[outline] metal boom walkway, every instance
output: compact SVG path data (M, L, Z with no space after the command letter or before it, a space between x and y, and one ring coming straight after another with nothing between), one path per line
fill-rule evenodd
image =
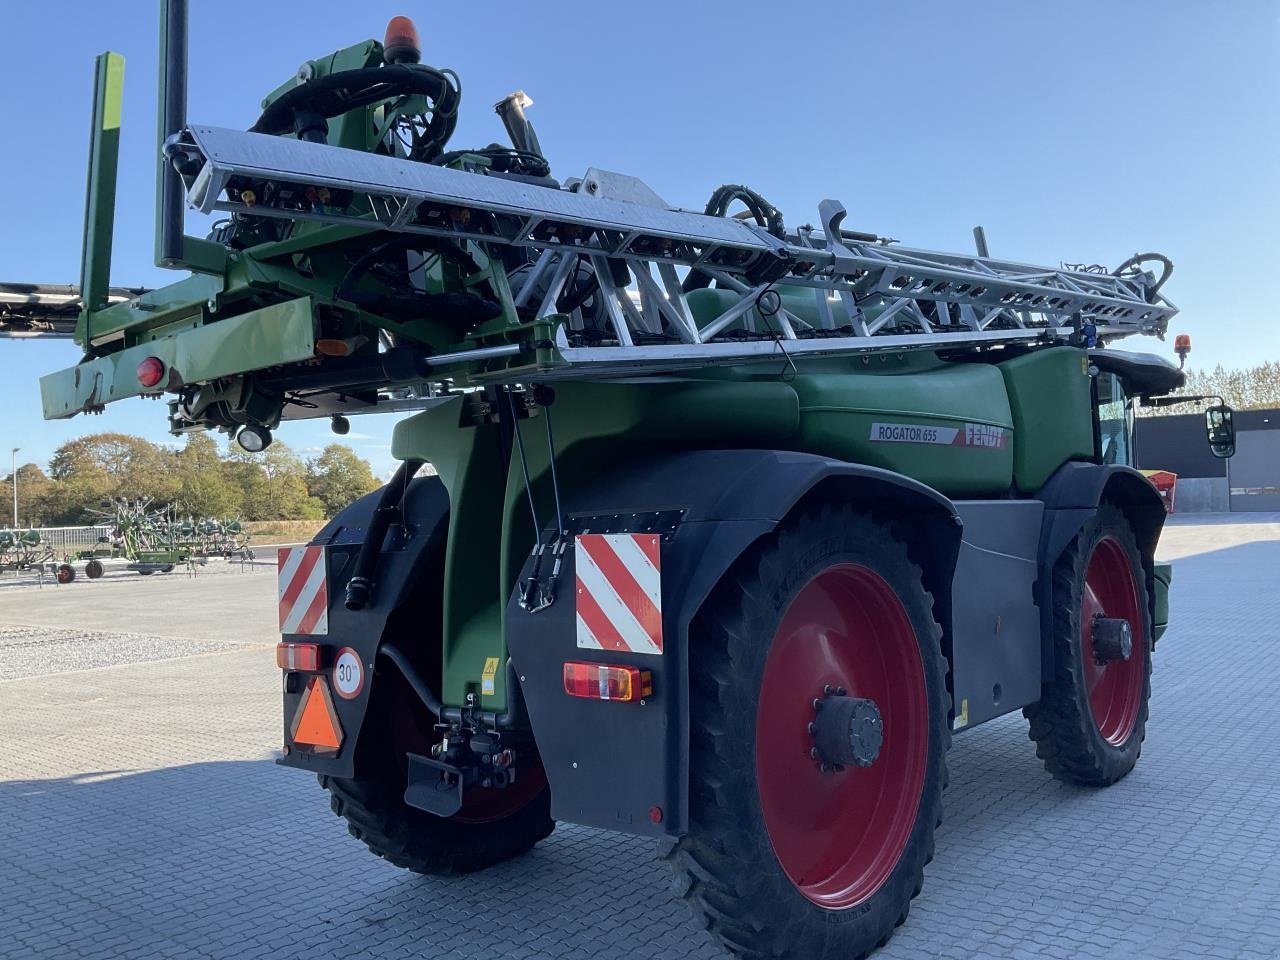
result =
M495 244L531 248L537 256L514 295L514 306L556 319L557 360L538 372L547 378L620 375L781 356L956 348L998 343L1073 340L1091 345L1138 333L1162 336L1176 309L1159 291L1161 280L1132 260L1116 273L1093 267L1042 267L982 256L917 250L841 230L846 209L834 200L819 204L821 231L807 226L781 237L741 220L667 208L640 180L593 169L572 191L268 135L194 125L166 146L186 184L188 203L196 209L355 225L476 243L484 251ZM583 339L581 315L560 315L556 303L583 263L590 264L609 320L606 338ZM684 267L716 282L714 297L691 290L676 269ZM629 283L618 282L616 263L626 263Z

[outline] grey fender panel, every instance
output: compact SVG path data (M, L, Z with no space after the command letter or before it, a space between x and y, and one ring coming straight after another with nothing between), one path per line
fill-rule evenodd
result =
M355 775L362 727L371 696L378 683L375 657L389 619L410 597L416 579L432 551L442 549L447 528L448 496L437 477L420 477L410 483L405 502L406 526L391 526L378 565L373 598L364 610L348 611L344 605L345 587L381 490L375 491L350 505L322 529L311 542L326 547L329 600L329 633L317 639L322 643L322 666L329 668L341 647L352 647L365 665L365 684L356 699L332 698L343 733L343 746L336 755L321 756L294 749L278 762L327 775L350 778ZM286 675L283 716L285 741L303 689L298 679L305 675Z
M750 450L684 452L654 459L642 470L631 467L602 475L597 482L567 498L564 505L574 530L601 533L641 530L657 514L679 517L664 533L660 550L663 653L639 654L578 647L574 597L576 546L566 550L557 603L538 613L523 611L514 595L507 609L507 644L522 685L530 719L552 790L552 813L557 819L645 835L680 835L688 829L689 635L693 618L722 576L752 543L768 533L810 492L889 506L920 521L933 517L950 535L936 538L953 563L960 536L951 501L926 486L891 472L798 453ZM653 672L653 695L642 705L570 698L562 689L562 665L569 660L633 666ZM531 573L532 561L521 572L521 581Z
M1040 700L1041 689L1041 621L1036 599L1038 550L1045 504L1037 500L997 500L993 501L956 501L956 508L963 522L963 537L953 585L953 648L952 665L954 716L953 729L960 731Z

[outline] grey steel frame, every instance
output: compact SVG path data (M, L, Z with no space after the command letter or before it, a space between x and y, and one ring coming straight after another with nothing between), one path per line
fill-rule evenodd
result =
M545 370L545 378L618 376L795 355L831 355L1070 339L1090 324L1099 343L1139 333L1162 336L1177 308L1157 291L1153 275L1134 268L1121 275L1079 269L1042 267L977 255L943 253L842 238L843 205L828 199L819 206L821 232L806 227L781 239L750 223L578 191L564 190L306 142L214 127L192 126L165 146L198 166L198 173L184 177L189 205L208 214L217 211L347 224L377 225L384 229L474 242L531 247L540 253L513 298L518 307L537 302L536 316L558 318L556 345L562 360ZM250 207L223 194L234 177L292 183L352 192L368 204L357 212L332 207L305 210L257 203ZM592 266L616 345L572 346L571 335L583 325L580 314L561 318L555 303L584 260ZM700 270L737 298L710 321L698 323L682 289L677 267ZM790 312L775 291L778 286L812 288L817 325ZM626 260L634 280L626 289L615 286L608 261ZM757 339L716 339L738 325L759 335ZM646 334L662 334L675 342L640 344ZM499 372L488 379L518 379Z

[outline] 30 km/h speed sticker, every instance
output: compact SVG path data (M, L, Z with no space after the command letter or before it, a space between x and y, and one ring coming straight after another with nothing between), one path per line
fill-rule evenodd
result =
M351 647L344 647L339 652L335 661L332 673L332 681L337 694L345 699L353 699L359 695L364 686L364 667L358 654Z

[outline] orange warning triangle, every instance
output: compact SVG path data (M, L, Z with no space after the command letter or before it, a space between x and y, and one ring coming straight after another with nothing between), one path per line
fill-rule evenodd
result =
M291 737L295 743L313 746L320 752L336 752L341 745L341 728L326 684L321 677L313 677L303 695L292 725Z

